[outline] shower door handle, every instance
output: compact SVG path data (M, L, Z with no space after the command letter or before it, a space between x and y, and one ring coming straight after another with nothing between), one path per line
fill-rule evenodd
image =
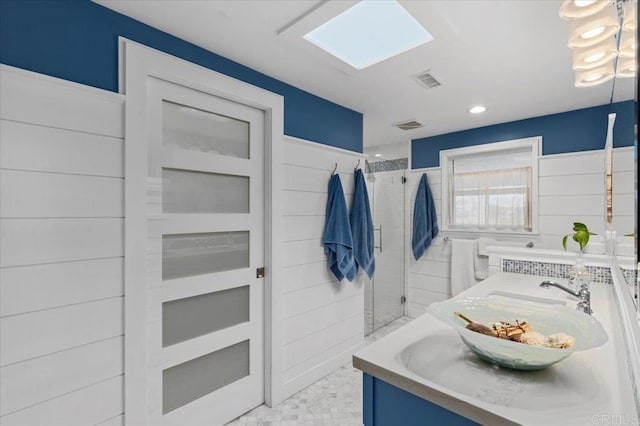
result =
M374 227L374 232L377 231L379 231L380 232L379 237L379 245L374 245L374 248L378 248L380 251L381 254L382 252L382 243L383 245L382 236L382 225L381 225L377 228Z

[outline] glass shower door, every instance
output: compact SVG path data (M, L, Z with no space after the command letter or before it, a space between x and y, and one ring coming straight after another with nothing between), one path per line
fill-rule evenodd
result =
M406 186L403 182L405 175L405 169L381 172L369 173L367 180L371 204L374 225L376 268L374 278L367 281L365 289L365 333L368 334L404 315L405 267L405 252L406 248L405 225L405 198Z

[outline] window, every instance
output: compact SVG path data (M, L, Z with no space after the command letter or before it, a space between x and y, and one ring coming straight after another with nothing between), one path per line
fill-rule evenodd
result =
M440 161L442 169L443 229L451 231L473 231L499 233L537 233L537 174L539 149L542 138L536 137L442 151Z

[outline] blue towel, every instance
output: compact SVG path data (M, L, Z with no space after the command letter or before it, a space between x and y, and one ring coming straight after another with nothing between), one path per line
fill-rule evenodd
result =
M372 221L370 205L364 175L361 169L357 169L355 173L355 183L353 200L350 217L350 223L354 246L354 257L356 264L367 274L369 278L372 278L375 270L373 221Z
M339 175L335 174L331 178L329 184L324 235L323 240L324 249L325 253L328 257L328 266L339 281L346 277L351 282L354 278L357 270L353 254L353 242L347 209L343 191Z
M437 216L434 202L427 178L426 173L424 173L421 178L416 196L414 208L412 244L413 253L416 260L420 258L431 244L432 240L437 236L439 231L437 223Z

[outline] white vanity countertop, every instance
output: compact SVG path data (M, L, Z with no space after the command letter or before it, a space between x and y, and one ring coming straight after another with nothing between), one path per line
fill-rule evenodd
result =
M593 316L601 322L610 339L601 347L573 354L568 358L544 370L533 372L520 372L496 367L479 360L463 343L454 329L429 314L425 314L403 327L368 346L353 356L354 366L364 372L420 397L482 424L501 425L519 424L528 425L638 424L635 398L629 376L627 360L612 285L591 284ZM457 296L461 298L482 296L501 297L500 292L507 292L566 302L567 306L574 307L577 302L573 297L557 289L545 289L538 286L546 277L500 272ZM567 280L551 279L564 284ZM411 351L404 349L414 345Z

